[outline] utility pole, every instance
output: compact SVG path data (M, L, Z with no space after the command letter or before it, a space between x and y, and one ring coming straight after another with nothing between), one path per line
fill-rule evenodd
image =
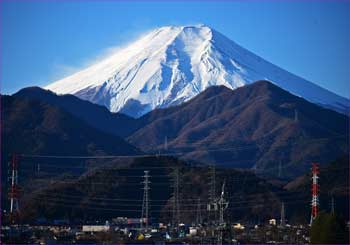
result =
M141 229L143 229L143 224L145 221L145 229L148 230L149 218L149 190L151 189L149 185L151 183L149 180L150 176L149 175L149 171L147 170L144 171L144 177L143 175L144 181L142 182L144 185L144 187L142 189L144 190L143 199L142 211L141 220Z
M219 232L218 241L218 245L222 245L223 241L223 231L225 227L224 218L224 212L228 207L229 202L224 199L225 191L225 179L222 186L221 195L218 203L219 205L220 214L219 223Z
M172 225L177 228L178 228L179 220L179 169L177 168L174 169L173 180L173 210Z
M286 222L285 221L285 207L284 202L282 202L281 209L280 225L280 226L284 227Z
M319 192L319 187L318 182L319 176L318 178L319 170L319 165L316 163L312 163L312 190L311 213L310 226L314 220L317 216L318 215L319 201L319 196L318 198Z
M14 224L18 217L19 213L19 204L18 200L19 196L18 175L19 157L15 154L12 155L11 170L11 174L10 178L11 182L11 185L9 193L10 203L10 216L9 216L11 225L12 224Z

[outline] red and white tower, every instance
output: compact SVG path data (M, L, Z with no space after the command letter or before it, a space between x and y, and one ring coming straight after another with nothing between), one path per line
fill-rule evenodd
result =
M315 163L312 163L312 192L311 211L311 215L310 224L312 224L313 220L317 217L318 213L319 203L319 196L318 198L319 192L318 178L319 170L319 164Z
M18 218L19 212L19 207L18 200L19 196L18 177L18 171L19 159L17 155L13 154L12 158L11 167L11 177L10 175L11 186L9 191L10 207L10 212L9 217L11 225L12 224L14 224L16 219Z

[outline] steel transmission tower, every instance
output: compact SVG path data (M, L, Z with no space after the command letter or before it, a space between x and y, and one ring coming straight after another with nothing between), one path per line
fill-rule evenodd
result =
M177 168L175 168L173 174L173 210L172 225L177 228L180 220L179 214L180 216L179 209L179 169Z
M211 203L214 203L216 200L216 172L215 165L212 165L211 168L210 182L209 199Z
M18 217L19 213L19 204L18 200L19 196L18 175L19 157L15 154L14 153L12 157L11 168L11 174L9 178L11 182L11 185L9 193L10 203L10 216L9 216L11 225L12 224L14 224Z
M281 209L280 224L283 228L284 227L286 223L285 220L285 207L284 202L282 202Z
M317 216L318 215L319 201L319 196L318 198L319 192L319 187L318 182L319 176L318 178L319 170L319 165L316 163L312 163L312 192L311 211L311 215L310 224L312 224L312 223Z
M210 182L209 197L209 202L207 206L208 216L210 221L210 217L212 213L213 215L213 223L216 223L217 220L218 202L216 195L216 171L214 163L211 167L210 175L210 179L209 184Z
M224 212L228 207L229 202L224 199L225 191L225 180L222 186L221 195L219 201L218 200L220 214L219 221L219 232L218 241L218 245L222 245L223 241L223 231L225 227L224 218Z
M149 218L149 190L151 189L149 185L151 183L149 180L150 176L149 175L149 171L147 170L144 171L144 177L143 175L144 181L142 182L144 185L144 187L142 189L144 190L143 199L142 209L141 222L141 228L143 228L143 224L145 223L145 227L147 231L148 230Z
M202 209L201 204L201 200L202 199L198 198L197 209L197 214L196 221L197 225L202 224L202 220L201 207Z

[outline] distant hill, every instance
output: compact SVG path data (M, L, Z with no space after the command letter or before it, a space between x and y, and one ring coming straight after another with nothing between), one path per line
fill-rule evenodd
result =
M82 100L72 95L63 95L59 96L52 92L38 87L30 87L22 89L13 95L15 97L20 97L38 100L54 106L58 107L63 110L70 113L76 117L82 120L87 124L95 128L105 132L119 136L124 136L128 135L133 131L136 126L136 120L130 117L120 113L111 113L106 107L95 104L88 101Z
M259 159L291 157L304 160L296 161L295 165L283 164L280 169L281 177L292 177L301 172L309 171L310 161L325 160L343 152L333 150L337 148L346 147L346 140L341 137L349 133L342 127L348 122L348 118L333 111L324 109L292 95L267 82L259 82L233 92L224 87L213 87L181 106L151 112L136 121L138 129L130 138L131 143L138 134L143 149L150 151L184 152L190 151L184 156L191 159L200 159L202 155L191 155L202 150L210 154L224 150L238 158L244 156L251 160L257 158L258 174L268 177L264 170L274 169L273 175L278 176L276 160L265 165ZM139 217L142 203L142 177L144 170L150 170L152 185L151 198L152 202L151 213L155 220L170 221L172 216L172 179L174 167L178 167L180 171L181 220L188 221L195 219L199 197L204 218L208 218L205 210L209 194L211 169L199 162L192 166L184 161L171 157L156 157L131 159L107 160L44 159L24 157L20 161L21 207L23 211L23 221L34 222L36 218L90 220L97 218L111 219L118 216ZM83 119L74 116L74 112L67 112L67 108L35 98L17 96L1 96L2 114L2 163L6 163L10 153L53 155L134 155L142 152L119 137L99 130L90 125ZM217 167L217 179L216 192L219 193L222 182L226 180L227 199L231 202L226 214L230 220L240 220L263 222L272 217L279 217L282 200L285 204L287 219L291 222L309 222L310 180L308 174L298 178L284 186L273 179L256 176L253 170L241 170ZM321 199L321 209L329 209L330 196L334 194L336 210L347 218L349 176L348 155L329 164L323 162L320 177ZM253 145L265 150L250 156L246 151ZM228 164L223 167L255 167L243 160L241 165ZM3 208L7 207L6 192L2 192ZM3 181L6 178L6 164L2 164ZM168 137L167 150L164 146L164 137ZM188 140L184 148L180 139ZM176 148L177 144L183 148ZM6 184L1 187L6 189Z
M267 81L260 81L233 91L223 86L209 88L191 100L178 106L162 109L157 109L138 119L140 128L128 138L129 142L145 151L182 153L181 157L228 167L256 168L259 173L287 178L297 176L304 173L309 167L311 161L326 163L347 152L349 131L348 130L349 118L344 115L309 102L286 91Z
M191 166L173 157L149 157L130 160L121 159L110 162L107 166L88 171L79 176L64 174L69 168L61 170L61 178L58 174L54 179L34 178L30 179L30 186L38 186L34 191L26 192L21 201L21 207L26 211L21 218L26 222L33 222L40 217L44 217L51 221L55 219L63 219L92 221L96 220L110 220L117 217L140 218L141 214L143 193L142 186L144 170L149 170L150 180L150 213L154 222L171 222L173 213L173 187L174 169L178 167L179 175L179 200L180 222L191 222L196 220L197 210L199 201L201 214L204 221L212 218L206 210L209 196L211 169L206 166ZM284 197L288 192L270 184L265 180L255 176L252 172L246 171L228 170L218 168L216 172L216 197L220 194L222 182L226 180L226 198L230 203L225 215L226 219L235 220L241 219L246 220L264 221L271 217L277 216L280 211L280 196ZM50 168L43 167L41 175L50 172ZM288 202L296 202L287 197Z
M117 136L103 132L95 128L90 126L84 121L76 117L60 108L38 100L14 96L1 96L1 148L2 192L2 201L3 207L7 207L7 192L8 182L6 181L8 176L7 168L11 155L15 153L20 154L30 154L67 156L124 155L136 155L141 153L141 151L128 143L123 139ZM63 169L73 165L84 166L88 163L91 164L96 163L96 161L81 159L60 161L56 159L50 159L40 158L36 160L36 164L43 164L52 163L54 170L57 166ZM20 171L25 172L33 169L27 169L26 160L21 158L20 167ZM58 168L54 175L59 174L60 168ZM21 183L25 179L20 179ZM82 171L74 171L77 173ZM98 165L103 163L99 162Z
M137 154L141 152L135 147L127 143L121 138L101 131L90 126L85 122L70 114L60 108L41 101L15 96L1 96L2 114L1 128L3 145L1 150L3 156L14 153L31 154L75 155L121 154Z
M80 99L71 95L57 95L49 91L36 87L22 89L13 96L17 98L28 98L43 102L60 109L82 120L86 124L109 134L123 136L132 144L148 152L174 153L185 159L217 164L224 167L255 168L258 174L290 179L303 174L308 170L311 161L326 163L347 152L349 131L348 130L349 118L343 114L320 107L290 93L267 81L260 81L232 91L224 86L212 86L191 100L178 106L155 110L137 119L118 113L111 113L104 107Z
M76 222L100 220L110 220L119 216L124 217L139 218L141 214L143 194L143 180L144 170L149 170L150 180L150 212L154 222L171 222L173 213L173 190L174 168L179 170L179 206L181 222L191 222L197 219L198 202L200 205L201 215L204 221L213 218L206 210L210 195L212 172L211 167L200 165L190 165L173 157L143 157L135 159L118 159L110 161L107 165L86 171L82 174L73 174L69 172L77 165L62 169L53 177L49 175L53 170L48 166L43 166L39 176L35 170L28 172L20 172L22 180L27 174L31 176L23 187L27 190L21 198L21 209L27 211L22 213L22 221L31 223L44 216L50 224L55 219L68 219ZM283 187L270 183L274 181L258 177L251 171L241 171L233 169L216 168L216 196L220 195L222 183L226 182L225 197L229 202L228 208L225 212L225 219L233 222L264 223L271 218L279 219L282 201L284 202L286 217L289 224L305 224L309 223L310 213L311 184L309 175L292 181ZM347 163L348 155L322 167L320 175L320 210L330 211L331 192L334 196L336 212L345 219L348 217L349 192L349 167ZM35 160L30 163L35 165Z

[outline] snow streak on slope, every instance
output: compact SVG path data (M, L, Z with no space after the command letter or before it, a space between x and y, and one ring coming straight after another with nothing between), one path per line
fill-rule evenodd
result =
M271 81L294 94L301 96L313 102L343 110L350 105L348 100L288 72L266 61L243 48L216 31L204 25L197 26L170 26L157 29L149 33L137 41L118 51L102 61L63 79L50 84L46 88L60 94L74 94L81 98L106 106L113 112L123 112L134 117L138 117L156 108L161 108L179 104L192 98L210 86L217 85L224 85L232 89L263 79Z

